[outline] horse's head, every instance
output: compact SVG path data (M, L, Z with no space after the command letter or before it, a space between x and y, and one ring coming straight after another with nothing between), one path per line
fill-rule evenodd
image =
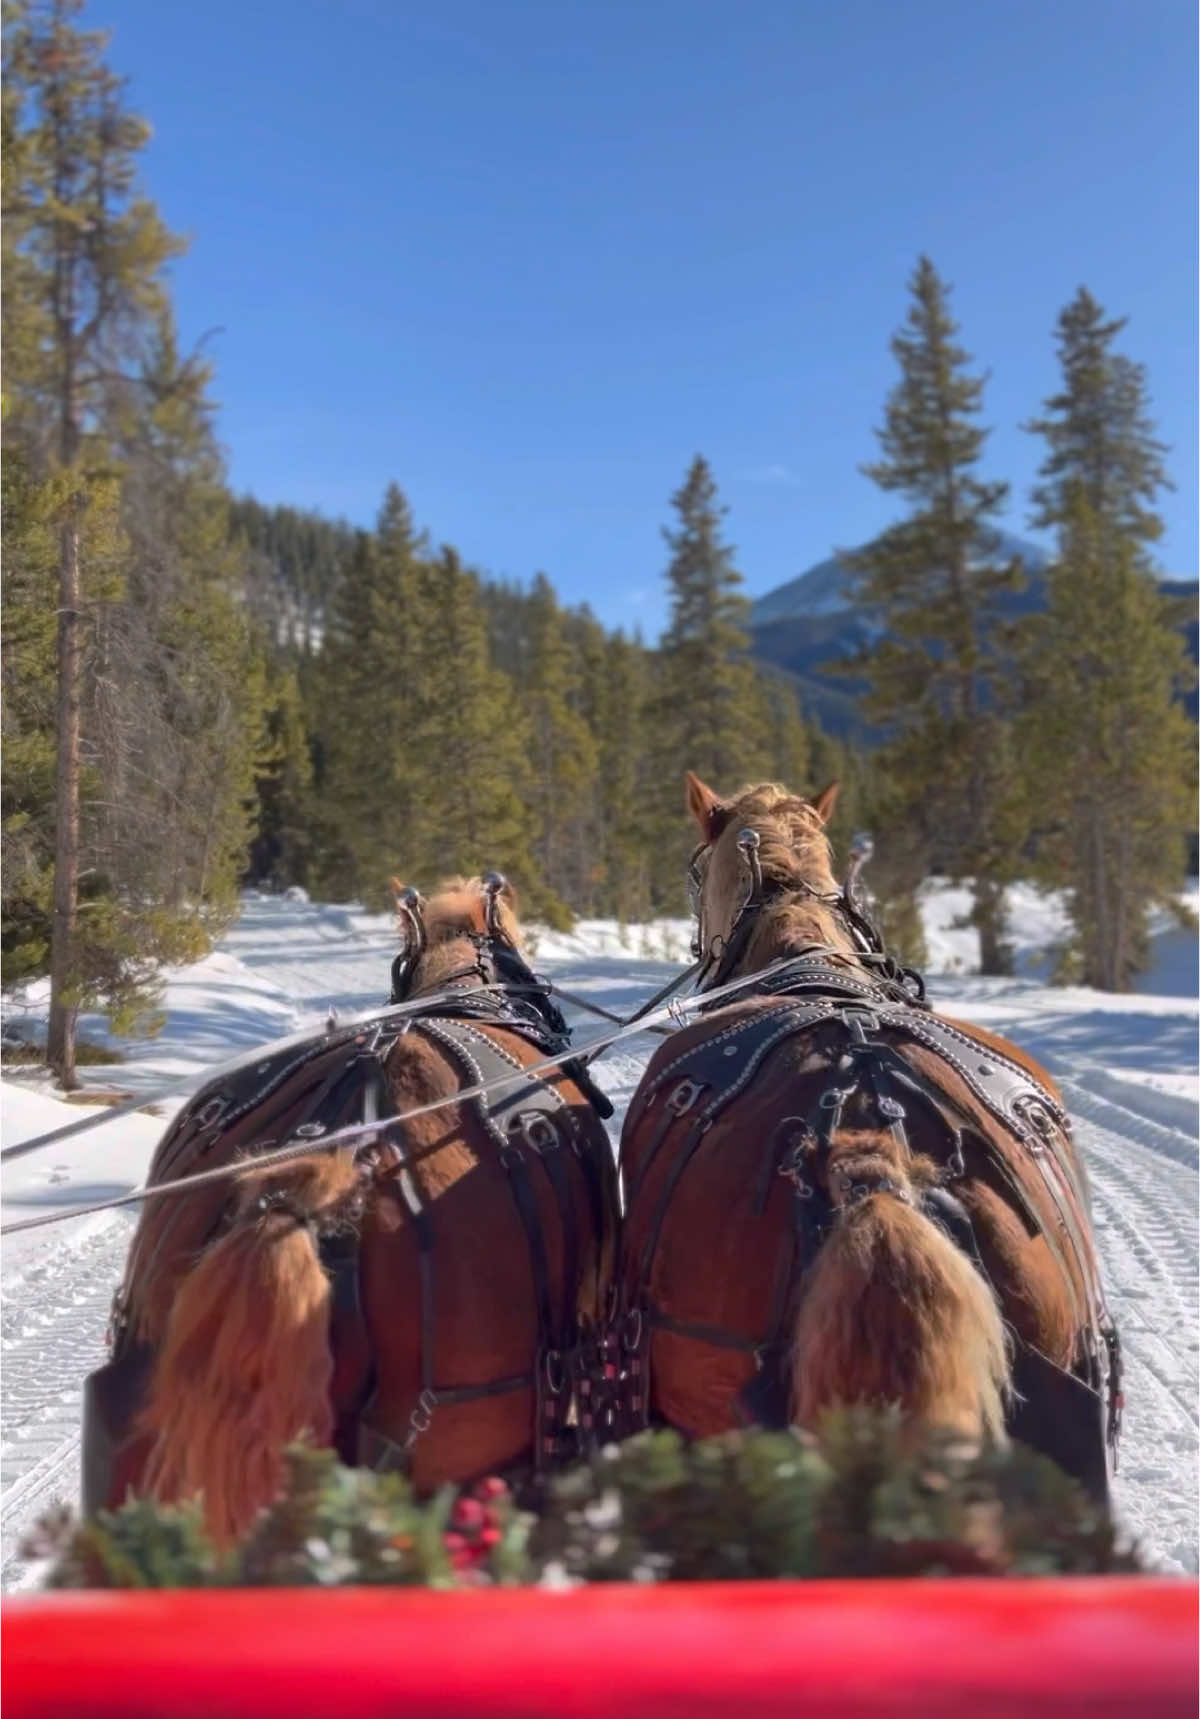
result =
M457 968L464 944L475 950L486 940L522 950L522 934L516 914L516 895L511 885L498 872L482 877L444 879L430 897L422 897L418 891L392 877L391 882L403 944L398 964L403 968L400 976L394 972L394 989L406 992L436 984Z
M837 799L838 783L832 783L810 801L794 795L775 783L758 784L725 801L690 771L686 774L687 806L703 837L689 864L689 878L702 956L728 949L733 932L749 911L770 905L773 919L797 897L809 922L819 914L822 934L838 947L845 940L823 902L839 893L831 868L831 851L825 828ZM746 954L761 959L779 951L763 947L762 927L748 931Z

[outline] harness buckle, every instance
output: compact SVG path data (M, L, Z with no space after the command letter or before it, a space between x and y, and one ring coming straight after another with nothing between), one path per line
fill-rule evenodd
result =
M543 1363L547 1389L551 1396L559 1397L567 1387L567 1368L562 1352L555 1350L546 1350Z
M673 1089L667 1099L667 1106L678 1115L682 1115L692 1108L704 1089L702 1085L691 1079L686 1079Z
M527 1111L514 1116L508 1124L510 1135L518 1131L526 1144L540 1156L557 1149L560 1145L558 1133L550 1119L542 1111Z
M198 1127L202 1129L215 1126L228 1108L228 1100L224 1097L218 1096L209 1100L197 1115L196 1122Z
M841 1019L854 1043L856 1049L867 1047L869 1043L867 1032L879 1033L881 1023L877 1015L867 1008L853 1008L841 1010Z
M311 1121L299 1125L293 1132L292 1139L317 1139L324 1135L327 1131L325 1123Z

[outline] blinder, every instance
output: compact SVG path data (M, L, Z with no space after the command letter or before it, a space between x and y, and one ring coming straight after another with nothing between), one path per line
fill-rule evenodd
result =
M398 1004L407 1000L417 965L427 946L427 937L423 916L424 903L419 891L410 886L404 889L396 898L397 912L404 926L404 942L391 967L391 1004Z

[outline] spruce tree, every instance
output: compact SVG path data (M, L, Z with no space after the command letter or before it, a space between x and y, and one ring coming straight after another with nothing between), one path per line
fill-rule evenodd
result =
M1110 319L1085 286L1060 314L1056 334L1063 382L1059 391L1045 402L1045 413L1027 427L1045 440L1046 452L1033 498L1033 526L1068 533L1079 521L1079 501L1087 505L1102 548L1108 545L1118 558L1131 546L1140 565L1148 565L1149 547L1161 537L1164 523L1154 507L1159 490L1170 487L1163 460L1166 449L1156 438L1149 414L1145 369L1113 348L1128 319Z
M5 313L6 452L20 444L57 538L56 747L48 1057L66 1086L74 1083L74 1021L91 988L121 970L118 897L110 892L106 908L89 903L87 941L105 959L90 973L80 944L79 885L86 832L80 804L88 779L83 748L89 641L84 610L114 596L119 530L108 429L135 382L143 341L166 309L163 268L181 248L137 186L138 160L148 129L125 108L122 84L105 65L103 37L74 28L80 0L19 0L7 8L4 46L6 215L6 295L15 286L18 303Z
M0 704L4 742L0 786L3 814L3 975L6 986L42 974L48 970L53 882L53 822L55 751L57 551L53 498L32 479L20 449L12 446L0 463L3 588L4 649L0 656Z
M315 829L319 812L313 792L314 777L309 723L298 671L284 660L277 658L268 661L265 690L265 742L258 761L256 831L249 855L249 875L253 881L276 887L308 884L316 850Z
M586 838L597 760L594 738L578 707L577 667L567 634L564 617L549 580L540 573L534 580L527 603L528 655L519 684L522 706L528 729L531 773L530 804L534 817L534 851L542 878L554 895L574 907L586 894L589 861Z
M1152 434L1143 369L1112 349L1124 322L1110 319L1084 289L1059 317L1058 336L1063 385L1031 428L1045 439L1047 451L1034 497L1034 523L1057 531L1057 555L1047 575L1048 610L1026 623L1024 660L1029 683L1021 739L1038 814L1040 872L1045 882L1065 887L1073 924L1059 975L1107 990L1126 990L1149 959L1149 911L1156 902L1173 909L1184 868L1184 834L1195 822L1195 732L1175 696L1191 675L1183 647L1156 586L1150 548L1163 530L1153 502L1165 480L1161 445Z
M696 455L672 503L679 522L662 533L672 554L666 575L671 600L670 621L659 648L664 696L660 708L678 757L692 761L683 764L722 788L733 787L766 767L768 746L764 728L763 696L749 655L748 606L732 547L723 540L721 522L728 510L719 503L716 484L706 460Z
M783 677L763 676L763 693L767 714L770 761L768 767L775 779L799 794L816 785L813 778L810 738L795 689Z
M985 381L971 374L948 307L948 290L928 258L921 257L910 283L912 302L905 326L891 341L901 377L889 397L879 438L883 459L863 469L881 489L906 499L908 515L848 561L855 598L878 609L884 631L851 665L868 679L865 713L891 733L884 754L894 790L894 815L926 836L929 857L959 876L973 878L974 902L971 918L979 933L982 972L1008 972L1012 956L1005 940L1004 884L1013 876L1025 830L1021 791L1005 715L1009 673L1001 599L1021 584L1020 570L999 555L993 522L1007 500L1008 486L978 474L987 432L978 422Z
M443 548L438 556L421 567L417 581L418 612L424 617L419 643L418 703L413 752L420 774L416 787L413 835L407 857L416 878L428 884L441 875L478 873L487 868L499 868L517 885L524 906L536 908L544 903L531 847L533 827L527 727L508 677L491 665L479 581L451 548Z
M416 788L423 764L418 755L418 654L422 628L429 616L421 613L421 564L428 551L403 494L394 483L387 489L375 534L360 533L328 613L320 675L316 790L332 837L318 871L317 883L337 896L360 895L369 905L383 907L388 899L388 878L395 873L413 875L419 858L413 842L418 812Z
M723 539L722 522L725 514L708 461L697 454L671 501L678 523L662 532L671 554L666 575L671 604L669 623L660 645L656 667L657 695L650 717L653 734L657 820L651 837L652 880L657 906L677 912L681 904L682 855L686 854L688 831L679 811L682 774L689 768L727 793L765 774L771 763L765 693L749 654L748 607L732 547Z

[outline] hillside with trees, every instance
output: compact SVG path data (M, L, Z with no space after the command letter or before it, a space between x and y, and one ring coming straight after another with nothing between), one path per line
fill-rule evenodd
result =
M896 523L842 563L857 611L879 619L859 636L841 698L856 718L831 736L801 681L754 650L753 617L713 469L681 449L679 488L662 502L668 625L656 644L604 628L588 609L561 603L552 570L500 584L413 517L398 473L371 528L231 494L217 440L210 362L179 344L168 267L181 250L140 179L147 132L74 0L11 0L4 39L3 570L3 951L6 983L50 976L50 1062L70 1086L78 1012L102 1006L126 1029L152 1019L159 965L200 955L236 913L240 887L301 884L328 897L383 904L392 875L419 881L494 864L512 875L530 913L563 925L576 913L631 919L684 910L682 772L692 767L723 790L760 776L808 789L842 778L835 841L865 823L879 842L873 882L900 953L920 956L912 892L931 866L971 880L983 969L1005 969L1004 883L1025 872L1066 891L1077 930L1064 971L1106 988L1127 985L1145 956L1146 911L1177 887L1194 815L1186 650L1156 583L1157 493L1166 478L1142 369L1117 349L1122 327L1081 288L1057 324L1062 385L1030 426L1045 450L1031 523L1052 537L1040 610L1020 604L1028 574L999 530L1010 488L987 468L982 378L958 340L947 287L928 258L918 262L870 478L897 501ZM826 618L816 603L787 624L820 643Z

